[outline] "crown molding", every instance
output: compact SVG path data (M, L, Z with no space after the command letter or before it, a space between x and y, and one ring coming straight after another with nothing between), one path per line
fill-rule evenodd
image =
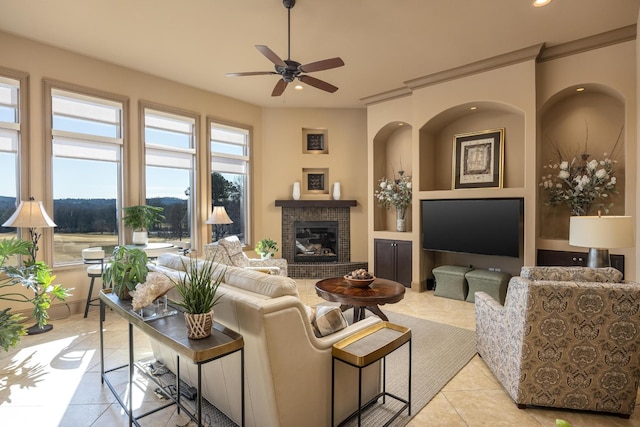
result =
M616 44L628 41L635 40L637 35L637 29L635 24L617 29L591 36L554 46L545 47L537 61L543 62L567 56Z

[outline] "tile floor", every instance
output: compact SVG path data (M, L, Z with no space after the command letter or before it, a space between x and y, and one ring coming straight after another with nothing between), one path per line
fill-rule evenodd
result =
M100 382L98 309L93 307L87 320L78 314L62 319L53 320L54 330L44 334L24 337L16 350L0 353L0 426L118 427L127 425L127 419L107 387ZM476 356L410 423L410 427L435 426L536 426L554 427L556 418L562 418L572 423L574 427L594 427L617 426L640 427L640 408L627 421L618 417L567 411L536 409L518 410L480 358ZM469 329L474 329L474 304L432 296L433 292L419 293L408 291L403 302L383 307L384 309ZM105 358L114 363L125 363L127 359L127 324L117 315L107 313L105 325ZM168 426L185 425L187 420L171 408L141 420L143 426ZM132 391L135 406L143 410L156 404L157 399L150 386L148 391L145 380L137 377ZM322 301L315 293L314 286L315 280L297 280L302 301L312 305ZM134 328L137 359L151 357L147 338ZM126 371L111 377L121 394L127 396Z

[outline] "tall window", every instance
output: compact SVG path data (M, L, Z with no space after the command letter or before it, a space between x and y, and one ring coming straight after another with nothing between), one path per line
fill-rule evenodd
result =
M0 169L2 173L2 179L0 179L0 224L4 223L16 210L20 183L19 176L20 172L19 161L20 123L21 116L20 111L20 81L0 76ZM0 238L16 237L16 228L10 227L0 227Z
M146 158L145 180L146 184L146 205L163 207L164 222L148 232L150 241L182 241L191 242L192 216L195 211L194 204L195 167L197 116L192 117L144 107L144 139Z
M249 241L249 212L248 205L250 158L249 148L250 144L250 133L248 129L211 122L210 127L211 170L212 206L224 206L228 215L233 222L223 228L226 235L237 235L244 244Z
M63 264L80 261L82 248L101 246L109 253L118 242L118 227L117 214L122 198L121 183L123 132L123 102L52 88L51 94L52 146L52 185L54 206L53 219L57 225L54 231L54 264Z

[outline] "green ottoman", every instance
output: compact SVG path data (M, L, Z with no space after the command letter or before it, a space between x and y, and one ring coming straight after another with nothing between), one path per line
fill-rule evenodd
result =
M468 285L464 275L473 270L472 268L459 266L453 266L445 265L433 269L432 272L435 278L436 284L434 295L444 297L461 300L465 301L468 291Z
M465 301L471 302L475 302L475 292L484 291L502 305L504 305L508 284L511 277L509 273L484 270L478 269L466 273L465 277L468 283L469 288L469 292Z

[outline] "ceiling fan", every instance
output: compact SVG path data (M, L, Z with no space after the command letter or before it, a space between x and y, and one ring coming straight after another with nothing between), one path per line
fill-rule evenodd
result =
M264 71L231 73L227 73L227 77L266 75L280 75L281 79L277 83L272 92L271 96L281 96L289 83L293 82L296 78L302 82L319 89L332 93L338 90L338 87L324 81L302 73L307 73L326 70L339 67L344 65L343 59L336 57L306 64L302 64L291 59L290 51L291 49L291 24L290 13L295 4L295 0L283 0L283 4L288 11L288 59L283 60L266 45L256 45L256 48L268 59L275 64L275 71Z

